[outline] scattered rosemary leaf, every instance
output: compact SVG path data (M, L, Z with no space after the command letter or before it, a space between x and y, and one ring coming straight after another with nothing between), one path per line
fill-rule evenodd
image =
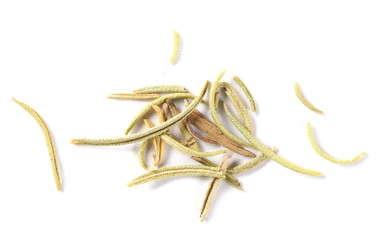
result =
M253 153L243 148L243 146L234 141L223 134L223 133L219 127L208 119L202 114L199 111L195 110L188 117L188 122L192 124L205 133L205 137L215 142L236 153L246 156L254 157L257 156Z
M209 184L207 192L206 192L204 200L201 208L200 215L201 221L203 221L207 218L208 212L210 208L215 193L219 185L221 179L219 178L213 178ZM227 169L229 165L229 160L231 156L231 154L228 154L224 159L219 168L223 171L226 172Z
M164 154L165 144L161 137L161 139L159 140L159 144L158 148L159 148L157 152L158 153L155 159L154 160L154 166L158 166L160 163L162 159ZM161 123L165 122L165 116L163 110L157 105L153 105L152 107L156 112L158 116L159 122Z
M309 102L304 96L302 92L298 83L296 81L294 85L295 92L300 101L308 108L316 113L320 114L324 114L323 113L322 111L318 109Z
M355 157L351 159L344 160L342 159L338 159L331 156L322 150L317 144L313 134L312 127L310 123L307 123L307 132L310 143L314 150L322 157L332 162L340 164L350 164L356 162L364 157L367 154L364 152L361 153Z
M173 177L180 176L189 175L206 176L219 178L224 179L225 177L225 173L217 167L212 167L196 165L186 165L188 166L166 167L162 168L151 171L136 178L131 181L128 185L129 187L133 186L156 180Z
M145 170L150 171L153 169L149 167L148 166L146 163L145 158L145 153L147 149L147 145L149 140L144 140L146 141L143 141L138 152L138 157L140 165L145 169Z
M174 43L173 52L170 60L170 64L174 64L176 60L178 54L180 42L180 38L179 34L175 31L174 32Z
M177 99L194 98L198 97L194 95L189 93L176 93L172 94L169 94L158 98L146 105L134 118L125 131L126 136L134 127L138 122L141 119L151 110L153 105L158 105L164 102L169 99Z
M244 123L247 129L252 133L253 133L253 126L252 121L247 109L239 96L236 91L229 83L225 82L220 82L218 86L218 88L223 88L225 89L225 93L228 97L232 104L235 108L238 114Z
M128 144L149 139L155 136L158 136L162 134L166 131L185 119L197 106L200 102L204 96L208 87L208 82L206 82L203 88L200 93L191 104L180 113L164 122L146 131L141 132L123 137L103 139L74 139L70 142L73 144L86 145L94 145L107 146Z
M185 93L189 92L182 86L178 85L157 85L153 86L150 86L137 89L132 92L139 94L139 93L142 94L148 93L146 94L163 93Z
M241 145L254 148L251 144L244 141L239 138L232 133L224 126L219 117L216 111L215 97L218 87L218 85L221 79L225 73L225 71L224 71L220 73L220 74L212 84L210 91L209 98L209 106L212 117L216 125L221 131L225 136Z
M224 104L224 108L229 118L235 126L242 134L245 138L249 141L260 151L266 156L271 159L284 166L294 171L304 174L315 176L322 176L322 173L301 167L295 164L284 159L268 148L255 138L233 115L230 111L225 102Z
M215 141L196 132L192 127L189 121L188 120L186 126L189 132L196 138L210 144L218 145L219 144Z
M182 145L177 141L173 139L173 138L169 136L164 134L165 135L161 135L161 139L171 146L179 151L187 154L192 156L201 157L209 157L218 155L229 152L228 150L221 150L210 152L203 152L194 150L190 148L186 147Z
M262 152L261 154L260 154L254 158L242 164L236 166L227 170L227 173L232 174L240 174L253 169L258 166L264 162L268 159ZM274 152L276 152L276 147L273 147L271 150Z
M128 99L145 100L150 100L159 98L161 96L158 94L151 94L133 93L115 93L107 96L107 98L118 99Z
M253 97L248 89L244 83L239 77L235 76L233 76L233 79L239 86L244 93L248 100L250 104L250 107L252 112L256 112L256 105L254 100Z
M156 162L159 157L160 153L159 155L159 149L160 149L159 145L160 141L159 142L158 137L152 137L153 146L154 150L154 154L151 156L153 156L153 165L156 166L154 163L155 162ZM148 128L152 128L153 126L153 125L150 121L149 119L144 119L144 121Z
M47 125L38 113L28 105L13 98L11 99L17 103L17 104L23 108L29 113L30 113L35 120L36 120L40 127L44 135L47 146L49 156L56 185L56 187L58 191L62 191L60 173L57 160L53 139Z

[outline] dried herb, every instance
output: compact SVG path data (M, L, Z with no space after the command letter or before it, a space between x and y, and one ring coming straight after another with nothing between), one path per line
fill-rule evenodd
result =
M305 174L315 176L322 176L322 173L304 168L297 165L284 159L268 148L255 138L233 115L230 111L225 102L224 104L224 108L229 118L236 127L248 141L249 141L260 151L266 156L271 159L288 168L294 171Z
M361 153L355 157L351 159L345 159L347 160L339 159L335 158L331 156L322 150L318 145L313 135L312 127L310 123L307 123L307 132L310 143L314 150L322 157L332 162L340 164L350 164L356 162L364 157L367 154L364 152Z
M212 167L196 165L187 165L189 166L166 167L155 170L153 170L134 179L128 184L129 187L133 186L156 180L168 178L172 177L188 175L205 176L218 178L225 179L225 172L215 167Z
M33 116L39 125L44 135L46 142L49 156L56 185L58 191L62 191L60 173L57 160L53 139L47 125L38 113L28 105L13 98L13 102L14 101L20 106Z
M309 102L304 96L302 92L298 83L296 82L294 85L295 92L300 101L308 108L312 111L319 114L323 114L323 112L322 111L318 109Z
M180 38L179 34L175 31L174 32L174 43L173 52L170 60L170 64L174 64L176 60L178 54L180 42Z
M160 95L158 94L148 94L130 93L115 93L107 96L108 98L117 99L121 99L123 100L128 99L143 100L156 99L160 97Z
M204 200L201 208L201 212L200 215L201 221L204 221L206 219L209 210L216 191L219 185L221 179L219 178L213 178L209 184L207 192L206 192ZM226 172L229 165L229 160L231 156L229 153L224 159L219 168L223 171Z
M164 93L187 93L187 91L183 86L177 85L157 85L153 86L150 86L137 89L132 92L139 94L145 94Z

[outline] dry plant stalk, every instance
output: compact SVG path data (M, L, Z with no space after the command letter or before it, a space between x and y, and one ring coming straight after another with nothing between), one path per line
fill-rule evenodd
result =
M27 111L36 121L39 125L44 135L47 146L49 156L56 185L56 187L58 191L62 191L61 181L59 168L53 140L51 134L47 125L40 115L33 109L29 106L28 105L13 98L12 98L16 103Z
M164 154L165 144L163 140L161 139L159 139L159 143L156 157L154 159L154 163L153 161L154 166L159 166L160 163L162 159ZM165 118L166 120L163 110L157 105L153 105L152 107L156 112L160 123L161 123L165 122Z
M153 155L152 153L153 161L153 165L156 166L154 163L156 159L157 159L160 154L159 155L159 150L160 150L158 137L153 137L152 140L154 151ZM153 127L153 125L149 119L144 119L144 121L146 125L149 129ZM143 152L143 155L139 155L140 157L140 162L144 161L142 159L142 158L144 154ZM144 168L148 170L150 168ZM148 141L147 139L146 141Z
M363 158L366 154L365 152L360 153L360 154L355 157L351 159L339 159L335 158L328 154L319 147L314 137L311 124L309 123L307 123L307 132L310 143L313 148L319 155L325 159L335 163L342 164L350 164L358 161Z
M221 179L219 178L212 178L212 179L209 184L207 192L206 192L204 200L201 208L200 215L201 221L203 221L207 218L208 212L210 208L216 191L219 185ZM231 154L227 154L220 166L219 167L222 171L226 172L229 165L229 160L231 156Z

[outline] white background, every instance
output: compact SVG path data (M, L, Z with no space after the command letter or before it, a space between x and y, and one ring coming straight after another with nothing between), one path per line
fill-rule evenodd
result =
M250 239L385 239L385 205L386 161L384 152L385 118L386 5L384 1L191 1L75 1L0 1L0 239L181 239L199 239L233 237ZM182 84L195 94L200 90L205 80L213 80L221 70L226 70L225 81L237 74L249 86L258 104L258 114L254 115L257 137L269 146L278 146L281 156L302 166L323 172L323 178L305 176L289 170L272 161L249 173L238 176L245 189L243 193L222 182L207 221L199 222L199 209L209 178L185 177L150 183L129 188L125 185L132 179L144 173L137 161L138 144L118 147L87 147L70 145L70 139L77 137L121 137L129 121L145 102L117 101L105 98L109 93L130 91L143 86L158 84ZM47 122L55 138L62 171L64 193L56 192L43 135L34 119L12 101L11 96L25 102L37 110ZM369 157L351 166L342 166L324 160L311 148L306 136L305 122L313 123L320 144L328 153L339 158L351 158L365 150ZM321 116L310 111L299 102L293 91L294 81L299 82L307 98L326 114ZM173 42L173 29L181 33L181 50L177 64L169 65ZM167 151L167 164L193 164L189 157L173 151ZM234 160L246 161L236 155Z

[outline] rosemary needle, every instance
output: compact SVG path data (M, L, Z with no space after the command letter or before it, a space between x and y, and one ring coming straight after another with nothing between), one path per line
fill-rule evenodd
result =
M286 160L278 155L273 151L268 148L255 138L233 115L230 111L226 104L227 103L224 103L224 107L225 111L229 118L235 126L247 140L251 142L256 148L269 158L290 169L297 172L309 175L316 176L322 176L322 173L304 168Z
M54 177L56 185L58 191L62 191L60 173L58 168L57 157L55 151L55 149L52 137L47 125L38 113L28 105L13 98L12 97L13 101L14 101L32 115L39 125L44 135L46 142L50 159L51 164Z
M164 134L165 135L161 135L161 139L171 146L172 147L182 152L192 156L201 157L209 157L218 155L229 152L228 150L221 150L210 152L202 152L191 149L183 145L169 136Z
M351 159L345 159L347 160L342 159L338 159L331 156L322 150L317 144L313 134L312 127L310 123L307 123L307 132L310 143L314 150L322 157L332 162L340 164L350 164L355 162L363 158L366 154L365 152L360 153L360 154L355 157Z
M314 112L319 114L323 114L323 112L311 104L304 96L302 92L298 83L296 81L294 85L295 92L299 100L308 108Z
M144 100L150 100L159 98L161 96L158 94L151 94L133 93L115 93L107 96L107 98L116 99L127 99Z
M250 107L252 112L256 112L256 104L249 90L244 83L239 77L235 76L233 76L233 79L239 86L244 93L250 103Z
M205 176L214 177L224 179L225 177L225 173L217 167L212 167L196 165L186 165L188 166L166 167L162 168L151 171L136 178L131 181L128 185L129 187L140 184L156 180L173 177L180 176L188 175Z
M178 54L180 42L180 38L179 34L175 31L174 32L174 43L173 52L170 60L170 64L174 64L176 60Z
M252 145L242 140L229 131L223 124L220 119L216 111L216 107L215 98L218 87L218 85L221 79L225 73L225 71L224 71L220 73L220 74L213 82L210 90L209 99L209 106L212 117L214 121L217 126L223 133L226 136L235 142L236 142L244 146L253 147Z
M137 93L145 94L144 93L150 94L159 93L185 93L189 92L185 89L185 87L178 85L156 85L154 86L150 86L137 89L132 92Z
M195 98L197 97L192 94L188 93L176 93L172 94L169 94L158 98L146 105L134 118L125 131L126 136L134 127L137 122L142 118L151 110L153 105L158 105L164 102L169 99L173 99L184 98L182 99L189 98Z
M201 212L200 215L201 221L204 221L206 218L212 202L214 197L214 195L219 185L221 179L219 178L212 178L212 179L208 187L208 189L205 195L205 197L201 208ZM224 159L219 168L225 172L226 172L227 169L229 165L229 160L231 156L231 154L228 154Z
M203 87L199 95L194 99L189 106L185 108L182 112L162 123L146 131L141 132L123 137L104 139L74 139L70 142L73 144L88 145L96 145L105 146L120 145L129 144L140 141L143 141L162 134L177 124L182 121L192 112L193 112L204 96L208 87L209 82L207 81Z

